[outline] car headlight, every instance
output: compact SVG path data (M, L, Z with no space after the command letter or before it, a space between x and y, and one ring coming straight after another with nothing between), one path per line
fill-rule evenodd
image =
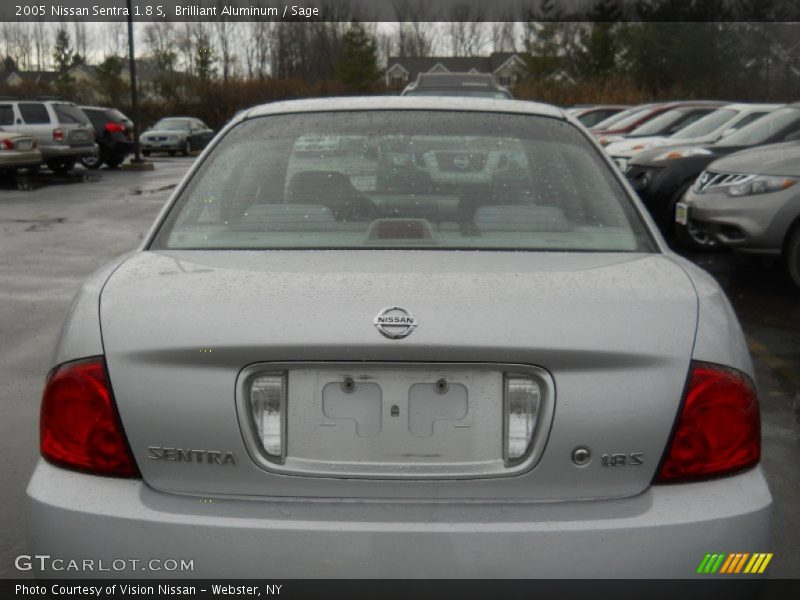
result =
M799 181L797 178L778 176L752 176L743 182L732 185L725 186L725 192L730 196L738 197L778 191L789 188Z
M663 161L684 158L694 156L711 155L712 152L704 148L687 148L685 149L679 149L666 151L653 158L654 161Z

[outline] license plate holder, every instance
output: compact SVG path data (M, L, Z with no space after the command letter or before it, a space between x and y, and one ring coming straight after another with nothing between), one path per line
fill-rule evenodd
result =
M679 224L684 226L688 223L689 213L689 207L686 203L680 202L676 204L675 217L675 221Z

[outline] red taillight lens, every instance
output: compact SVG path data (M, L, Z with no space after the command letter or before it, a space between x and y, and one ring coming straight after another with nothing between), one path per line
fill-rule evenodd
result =
M56 141L63 141L64 137L64 133L63 130L58 129L54 129L56 130L53 130L53 139Z
M12 140L8 139L2 139L4 140L0 140L0 148L7 150L13 150L14 148L14 144Z
M113 122L107 122L104 127L107 132L112 133L125 133L125 126L119 123Z
M752 381L744 374L731 369L706 363L694 362L692 366L689 383L675 430L655 482L660 483L695 481L734 473L754 466L760 461L760 421L757 395Z
M59 465L98 474L125 477L138 477L139 473L129 450L123 429L117 416L103 358L94 358L65 364L52 371L47 380L42 401L40 424L40 444L42 456L50 461Z

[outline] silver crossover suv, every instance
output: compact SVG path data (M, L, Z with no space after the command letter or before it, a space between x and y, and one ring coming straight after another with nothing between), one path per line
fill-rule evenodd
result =
M739 253L770 258L784 258L790 276L796 285L800 287L800 184L800 142L795 141L758 147L736 153L713 162L698 178L694 185L686 194L676 213L676 218L690 229L712 235L722 245L730 247Z
M80 158L96 155L95 133L90 121L80 108L72 102L43 100L0 100L0 128L6 131L18 133L35 138L44 163L54 172L63 174L71 170Z
M140 248L94 274L78 293L60 337L42 398L40 459L29 485L29 543L33 553L65 558L192 559L192 575L207 577L694 577L709 552L768 552L771 499L761 468L759 408L750 358L734 313L720 288L706 273L668 251L631 189L583 127L558 109L535 103L487 99L378 97L277 102L239 113L195 163ZM297 145L309 136L340 139L335 153ZM131 568L114 575L153 576Z

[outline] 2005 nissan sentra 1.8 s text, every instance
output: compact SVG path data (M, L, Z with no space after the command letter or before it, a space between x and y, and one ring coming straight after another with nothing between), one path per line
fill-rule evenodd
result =
M192 558L196 577L691 577L707 551L768 552L771 499L760 465L760 421L752 367L739 325L723 293L708 275L668 250L623 178L579 124L552 106L504 100L383 97L274 103L239 114L198 159L140 248L92 276L77 295L60 337L41 403L41 459L28 486L30 551L62 557ZM301 142L309 137L336 140L315 152Z

